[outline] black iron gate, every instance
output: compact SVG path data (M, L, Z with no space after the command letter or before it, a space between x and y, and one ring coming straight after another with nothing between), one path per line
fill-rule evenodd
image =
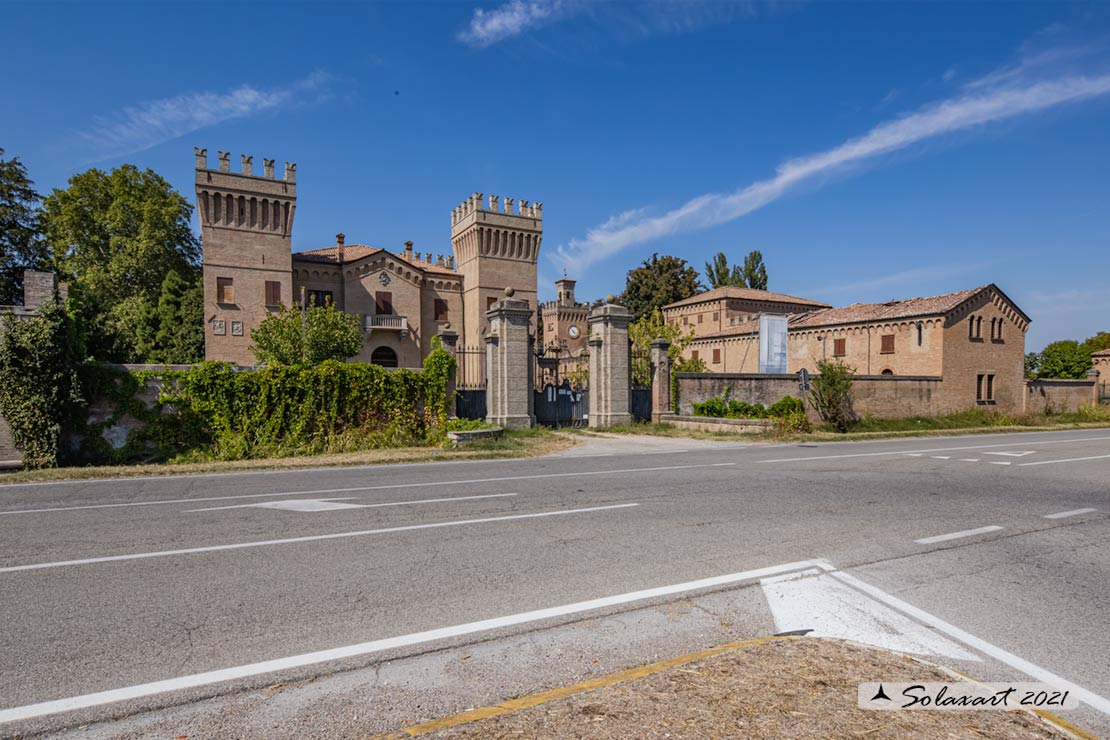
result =
M487 415L486 364L486 355L484 347L460 347L456 352L456 416L463 419L484 419Z
M639 421L650 422L652 413L652 385L653 369L650 359L650 352L639 351L630 343L630 413L634 420Z
M550 427L571 426L583 426L588 423L589 393L588 389L576 389L572 387L569 380L564 380L561 386L549 384L534 392L534 410L537 423Z

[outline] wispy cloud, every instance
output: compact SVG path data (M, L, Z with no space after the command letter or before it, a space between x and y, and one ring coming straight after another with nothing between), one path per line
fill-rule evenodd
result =
M802 292L803 295L820 297L825 296L848 295L867 300L883 300L876 295L878 291L908 285L917 285L934 281L948 284L952 278L981 272L991 265L987 262L968 264L960 262L926 267L915 268L852 283L839 283L833 286L823 285Z
M730 222L754 211L805 185L817 185L823 180L880 157L926 140L996 122L1110 94L1110 73L1092 75L1072 75L1031 82L1007 78L1002 85L965 89L961 94L880 124L864 134L823 152L785 161L777 169L773 177L753 183L733 193L712 193L698 196L663 214L607 223L589 230L585 236L558 247L552 255L555 262L568 269L580 271L627 248L676 234Z
M578 0L511 0L491 10L475 9L468 27L458 34L459 41L477 47L487 47L504 40L518 36L526 32L577 14L585 10L585 3Z
M616 35L635 38L660 34L684 33L713 25L754 17L764 8L773 13L778 6L765 0L659 0L631 3L615 2L592 2L588 0L509 0L489 10L479 8L475 10L467 27L458 33L458 39L467 45L484 48L577 16L588 16L597 27Z
M79 133L98 160L142 151L208 126L277 110L313 100L321 100L327 97L327 74L317 72L283 87L263 88L243 85L226 92L198 92L145 102L95 119L91 128Z

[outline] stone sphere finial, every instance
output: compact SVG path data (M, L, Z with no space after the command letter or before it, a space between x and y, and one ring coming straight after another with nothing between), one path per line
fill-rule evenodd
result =
M515 290L511 287L506 287L504 291L504 295L509 298L513 297L514 293L515 295Z
M616 300L616 297L612 294L608 294L605 299L605 303L608 304L615 304Z

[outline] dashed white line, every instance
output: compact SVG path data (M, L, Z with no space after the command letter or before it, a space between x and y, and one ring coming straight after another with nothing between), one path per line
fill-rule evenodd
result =
M201 673L74 697L0 710L0 723L23 720L73 710L93 707L178 690L186 689L348 658L450 638L606 608L698 590L734 584L815 566L814 561L801 561L601 598L405 635Z
M965 462L978 462L981 461L977 458L963 458L959 460Z
M988 461L988 464L1006 466L1012 465L1012 462L1008 461Z
M1081 508L1077 509L1044 515L1043 518L1050 519L1060 519L1090 513L1096 512L1096 509L1092 508Z
M966 530L914 540L919 544L930 544L967 537L998 531L1004 528L996 525L991 525L978 528Z
M758 463L773 463L806 461L896 455L916 455L921 454L997 448L1004 447L1029 447L1030 440L1013 443L986 444L956 447L935 448L904 451L892 451L842 454L807 457L781 458L754 461ZM1071 439L1049 440L1036 439L1036 445L1076 443L1081 442L1110 440L1110 437L1105 437Z
M73 560L12 566L0 568L0 574L22 571L120 561L212 552L347 538L427 529L440 528L505 521L550 517L636 507L638 502L603 506L481 518L477 519L460 520L338 533L200 547L172 550L99 557Z
M937 456L935 455L930 457L937 459L946 460L950 459L950 456Z
M517 496L517 493L502 493L498 494L488 494L456 497L414 500L368 504L359 504L358 508L375 508L399 506L472 500ZM267 504L242 504L220 507L215 507L187 510L186 513L192 513L263 506ZM343 501L350 500L357 497L328 498L327 501Z

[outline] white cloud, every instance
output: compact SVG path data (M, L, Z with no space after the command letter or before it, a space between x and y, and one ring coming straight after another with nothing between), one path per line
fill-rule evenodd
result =
M586 5L576 0L511 0L492 10L476 9L467 28L458 34L459 40L469 45L477 47L486 47L572 15L584 9Z
M929 281L947 283L953 278L981 272L991 264L983 262L975 264L958 263L914 268L853 283L840 283L834 286L817 287L806 291L801 291L803 295L821 296L850 295L857 299L870 300L885 300L877 295L878 291L909 284L918 284Z
M92 127L80 134L99 159L142 151L205 127L291 106L305 101L310 95L325 96L323 89L328 77L318 72L284 87L264 89L243 85L227 92L198 92L142 103L96 119Z
M823 178L839 174L854 166L934 137L966 130L989 123L1110 94L1110 73L1091 76L1075 75L1024 84L1012 83L986 90L977 88L876 126L866 133L831 149L813 155L787 160L778 167L773 177L753 183L733 193L712 193L699 196L659 216L648 216L607 223L589 230L585 236L558 247L553 254L554 261L566 269L578 272L627 248L679 233L710 227L735 220L772 202L803 185L815 184Z

